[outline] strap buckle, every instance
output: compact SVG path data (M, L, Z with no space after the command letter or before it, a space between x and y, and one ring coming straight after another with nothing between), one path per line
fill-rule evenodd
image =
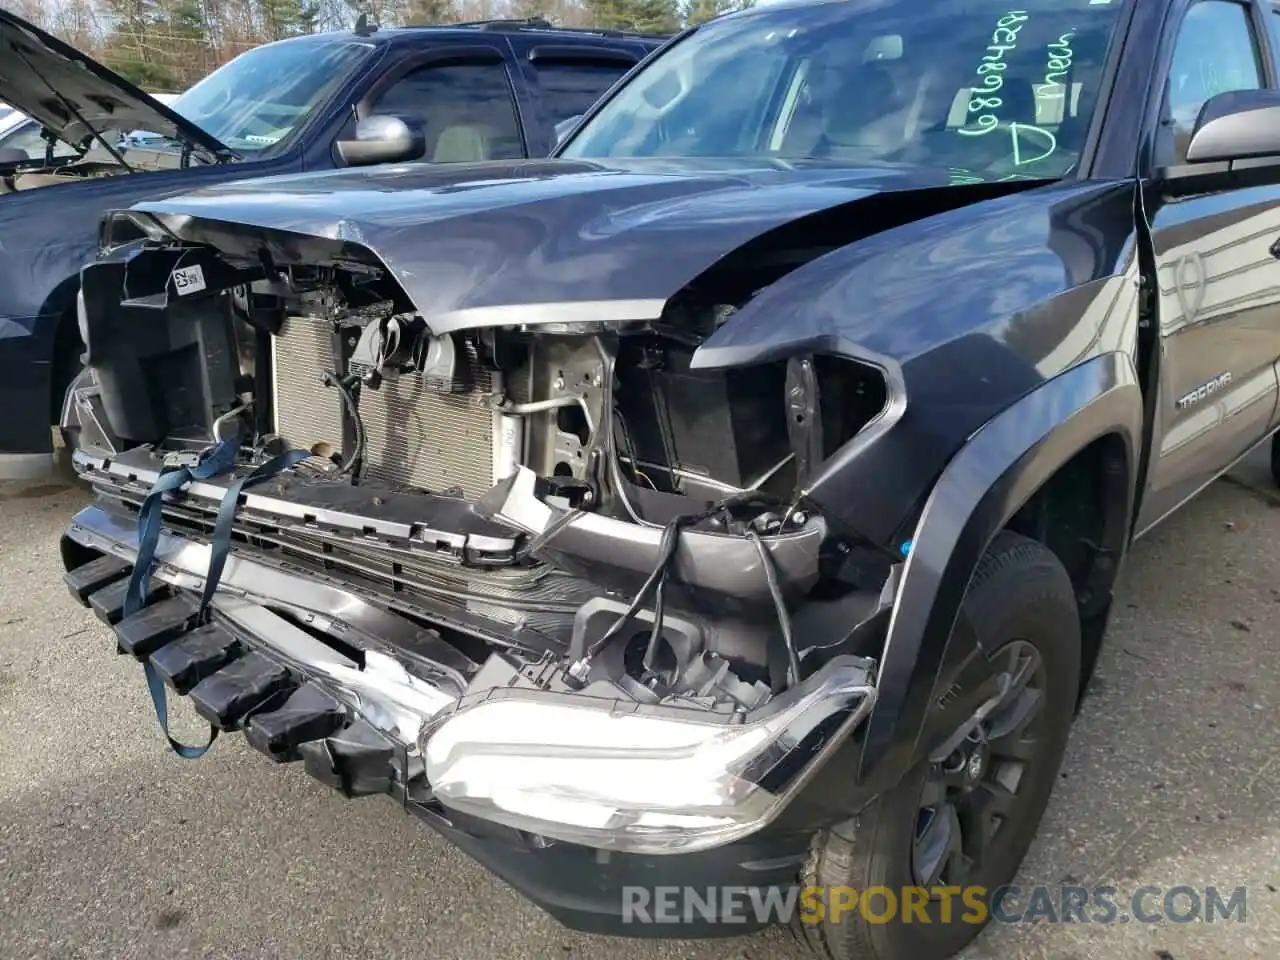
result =
M193 468L199 465L201 461L201 453L190 451L172 451L165 454L162 462L165 469Z

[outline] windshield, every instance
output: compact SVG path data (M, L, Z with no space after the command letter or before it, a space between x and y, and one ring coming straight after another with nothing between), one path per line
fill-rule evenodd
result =
M343 39L328 41L283 42L258 47L237 57L193 86L171 104L171 108L238 152L263 151L288 138L323 100L332 94L358 62L368 54L372 46Z
M644 69L582 127L560 155L575 158L634 157L762 158L820 160L849 165L886 164L949 168L953 182L1064 176L1077 164L1097 99L1109 43L1125 0L971 0L923 5L917 0L843 0L798 6L762 7L749 14L713 21L682 40Z

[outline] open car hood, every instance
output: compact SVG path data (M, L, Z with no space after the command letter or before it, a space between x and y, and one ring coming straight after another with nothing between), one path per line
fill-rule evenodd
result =
M10 12L0 9L0 99L40 122L53 136L79 149L93 133L124 132L141 129L188 142L193 148L214 156L234 155L232 151L212 136L104 66Z

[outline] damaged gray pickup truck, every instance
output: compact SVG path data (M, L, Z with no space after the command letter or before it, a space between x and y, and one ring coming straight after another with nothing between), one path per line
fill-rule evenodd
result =
M925 960L952 955L982 928L948 899L960 889L996 910L1038 827L1103 636L1117 574L1130 543L1277 429L1280 100L1262 5L1213 1L1027 0L1016 9L986 0L944 6L851 2L776 4L711 21L676 40L590 111L551 159L441 167L415 164L229 183L112 213L102 228L103 256L83 270L80 316L88 369L68 394L63 426L81 432L76 464L98 500L76 516L62 543L68 584L144 667L163 727L167 694L184 694L215 730L242 730L253 747L352 796L387 794L571 927L636 936L722 936L785 920L823 957ZM825 891L889 890L912 922L878 923L886 908L822 911Z

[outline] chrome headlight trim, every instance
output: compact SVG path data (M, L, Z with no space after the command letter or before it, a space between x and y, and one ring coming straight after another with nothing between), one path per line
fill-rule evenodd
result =
M653 855L688 853L724 845L765 827L866 717L876 701L869 661L843 656L756 712L728 722L693 710L659 709L559 692L507 690L464 707L424 732L420 745L432 794L447 808L539 835L594 848Z

